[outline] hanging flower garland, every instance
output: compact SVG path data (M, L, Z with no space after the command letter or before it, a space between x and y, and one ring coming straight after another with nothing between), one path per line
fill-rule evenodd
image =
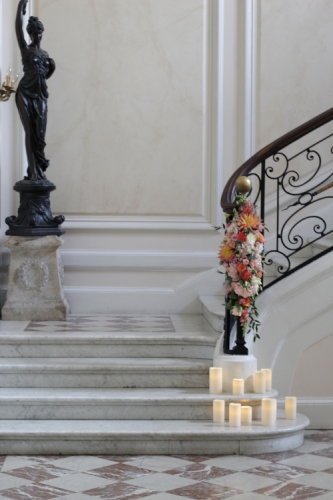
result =
M255 299L262 287L263 265L264 258L263 249L264 240L263 232L264 228L262 220L258 218L253 204L244 195L238 195L235 200L237 206L232 215L226 214L225 236L219 251L220 263L225 268L225 290L227 298L226 306L234 317L239 318L245 335L247 326L249 326L248 333L254 330L254 339L259 338L258 331L259 324L258 313L255 303Z

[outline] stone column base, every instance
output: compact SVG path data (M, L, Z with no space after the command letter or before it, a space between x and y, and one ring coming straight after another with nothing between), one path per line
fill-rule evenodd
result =
M11 236L5 244L11 251L7 298L2 311L2 319L8 321L28 320L33 321L50 321L65 320L69 312L69 306L64 294L62 282L63 276L63 266L61 260L59 248L63 245L63 241L57 236L47 236L31 237Z

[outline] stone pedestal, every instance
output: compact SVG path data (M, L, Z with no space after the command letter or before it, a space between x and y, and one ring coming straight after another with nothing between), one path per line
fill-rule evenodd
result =
M33 237L11 236L5 244L11 251L7 298L2 311L2 319L8 321L21 320L44 321L65 320L69 311L69 305L64 295L62 282L63 270L59 249L63 245L63 241L57 236L45 236Z
M217 355L219 354L215 355L214 354L213 367L223 367L223 392L232 393L232 382L233 378L240 378L244 379L244 385L245 393L253 393L253 375L256 370L257 372L257 359L252 355L242 356L244 355Z

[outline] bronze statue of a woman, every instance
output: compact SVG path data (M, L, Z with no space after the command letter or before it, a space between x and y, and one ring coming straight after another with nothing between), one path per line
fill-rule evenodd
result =
M47 104L48 94L46 80L51 77L55 70L55 63L53 59L50 59L48 53L41 49L40 45L44 29L43 25L37 17L30 17L27 27L27 31L31 39L31 44L27 44L24 37L22 26L28 0L20 0L18 7L15 26L17 38L22 57L24 75L18 86L16 96L16 103L25 132L26 140L26 149L28 161L28 169L26 179L36 181L34 180L46 179L44 172L49 165L49 161L45 157L44 151L45 147L45 136L47 120Z
M15 26L18 43L21 51L24 75L19 84L16 93L16 103L25 132L26 149L28 161L27 176L22 180L15 183L14 190L20 193L20 205L18 209L18 216L11 216L6 218L6 223L9 227L5 234L16 236L35 236L60 235L64 233L61 226L65 219L61 214L53 218L50 203L50 193L56 189L55 185L47 179L44 172L50 164L45 155L45 136L47 120L47 105L48 93L46 81L55 72L55 63L40 46L44 27L37 17L30 17L27 27L27 31L31 39L31 43L27 44L24 37L22 26L28 0L19 0Z

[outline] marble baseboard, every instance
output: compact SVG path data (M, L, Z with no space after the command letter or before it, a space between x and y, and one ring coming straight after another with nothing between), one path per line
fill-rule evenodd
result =
M232 428L227 425L214 424L210 421L137 421L60 421L56 424L52 421L2 421L0 428L0 455L67 454L75 455L108 454L148 455L199 454L238 454L254 454L285 451L301 446L304 438L304 430L309 422L308 418L298 414L296 422L286 421L280 417L274 427L263 427L257 422L248 427Z

